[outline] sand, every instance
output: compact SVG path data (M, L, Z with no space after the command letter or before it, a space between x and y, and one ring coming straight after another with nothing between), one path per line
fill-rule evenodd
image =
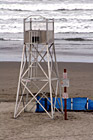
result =
M52 120L44 113L23 113L16 119L13 118L14 107L16 95L17 86L19 71L20 63L14 62L0 62L0 140L21 140L19 139L28 140L79 140L89 140L87 139L93 140L93 112L68 112L68 119L69 120L65 121L63 115L58 113L55 114L55 118L56 119ZM59 69L60 77L62 77L63 69L67 68L69 80L70 80L70 86L68 89L69 97L87 97L91 99L93 99L93 64L89 63L59 63Z

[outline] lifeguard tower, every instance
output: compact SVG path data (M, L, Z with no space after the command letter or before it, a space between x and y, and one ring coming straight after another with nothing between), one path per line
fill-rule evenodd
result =
M50 118L54 118L54 116L55 110L59 111L56 107L56 102L59 102L57 99L59 96L60 98L61 105L59 104L61 112L63 111L62 104L61 90L59 77L58 68L56 60L56 55L54 41L54 20L52 19L47 19L41 16L30 16L24 19L24 44L23 48L21 64L20 71L18 86L17 90L16 103L14 113L14 118L16 118L24 111L31 112L32 108L36 105L39 104L48 115ZM40 103L40 101L43 97L47 99L50 104L50 107L51 109L49 113L46 108ZM38 95L40 97L39 100L37 99Z

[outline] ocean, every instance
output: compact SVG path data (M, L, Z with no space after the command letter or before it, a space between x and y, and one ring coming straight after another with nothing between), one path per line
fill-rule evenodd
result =
M21 57L23 44L23 19L29 16L30 15L41 15L47 18L54 18L55 24L54 23L55 31L55 43L57 59L58 61L67 62L84 62L93 63L93 1L91 0L11 0L0 0L0 61L21 61Z

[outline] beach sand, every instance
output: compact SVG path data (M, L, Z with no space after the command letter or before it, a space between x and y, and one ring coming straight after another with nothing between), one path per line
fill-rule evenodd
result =
M68 119L69 120L65 121L63 115L58 113L55 114L55 118L56 119L52 120L44 113L23 113L16 119L13 118L14 108L15 103L17 86L19 74L20 63L16 62L0 62L0 140L21 140L19 139L28 140L89 140L87 139L93 140L93 112L68 112ZM68 90L69 97L87 97L91 99L93 99L93 64L89 63L64 63L58 62L60 78L62 76L64 68L66 68L68 73L68 77L70 81L70 86Z

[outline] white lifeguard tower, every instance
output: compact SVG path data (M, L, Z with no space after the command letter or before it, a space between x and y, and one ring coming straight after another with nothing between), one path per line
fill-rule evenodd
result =
M21 63L19 79L17 91L16 102L14 113L14 118L17 118L23 111L28 112L32 110L33 106L37 104L38 103L44 110L48 115L50 118L54 118L54 116L55 110L59 111L56 107L56 102L58 101L57 98L60 97L60 100L61 104L59 103L60 108L61 112L63 112L61 92L61 89L59 77L58 68L56 60L55 46L54 43L54 20L52 19L47 19L41 16L30 16L24 19L24 43L22 55L22 59ZM40 101L43 97L47 99L50 102L51 106L51 112L48 112L46 108L40 102ZM38 100L37 101L37 96L40 96L40 99ZM53 96L55 100L53 101Z

